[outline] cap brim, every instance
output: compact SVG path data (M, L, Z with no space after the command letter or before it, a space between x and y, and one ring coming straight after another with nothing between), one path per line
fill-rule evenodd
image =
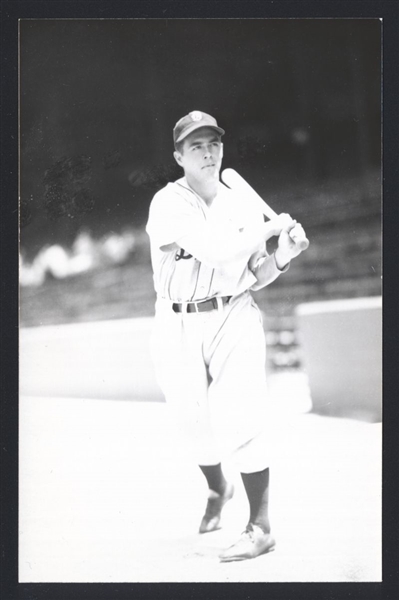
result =
M216 130L220 135L224 135L225 131L221 128L217 126L208 124L196 123L194 123L184 131L175 141L176 144L186 138L189 134L198 129L203 128L210 128Z

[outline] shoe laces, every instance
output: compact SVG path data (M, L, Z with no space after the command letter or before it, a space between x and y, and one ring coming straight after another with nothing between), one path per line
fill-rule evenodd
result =
M242 535L245 536L249 537L251 541L255 541L255 539L258 529L264 536L266 533L260 526L249 523L248 523L245 530Z

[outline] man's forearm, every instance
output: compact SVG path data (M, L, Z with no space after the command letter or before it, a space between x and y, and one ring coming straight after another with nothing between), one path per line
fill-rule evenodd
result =
M290 263L291 259L291 257L286 253L285 253L278 247L275 252L275 258L277 266L280 271L283 271L288 264Z
M178 240L178 244L200 261L212 267L219 268L231 263L246 260L264 243L275 234L275 230L272 224L269 222L259 224L252 226L246 227L239 231L216 231L211 227L207 227L196 233L185 236Z
M282 273L287 271L289 267L289 261L282 269L277 263L276 252L264 258L259 263L252 271L256 278L257 278L257 282L250 288L255 291L259 290L268 285L278 278Z

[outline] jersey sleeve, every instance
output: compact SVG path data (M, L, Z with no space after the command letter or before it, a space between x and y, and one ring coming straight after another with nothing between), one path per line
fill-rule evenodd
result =
M159 248L175 243L178 239L189 234L200 227L204 222L198 209L185 198L172 190L165 188L154 196L150 206L149 217L146 228L146 230L151 239L152 243Z
M290 263L286 264L284 268L280 270L277 265L275 254L275 251L271 256L266 252L258 255L257 260L250 265L250 269L258 281L250 288L255 291L261 289L276 280L281 274L286 272L289 269Z

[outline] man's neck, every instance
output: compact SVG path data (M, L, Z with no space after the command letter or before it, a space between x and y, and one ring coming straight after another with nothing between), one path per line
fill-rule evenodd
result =
M218 179L213 180L206 182L199 182L196 180L188 179L186 176L186 180L190 187L194 190L197 195L201 197L208 206L210 206L217 194L218 190L219 183Z

